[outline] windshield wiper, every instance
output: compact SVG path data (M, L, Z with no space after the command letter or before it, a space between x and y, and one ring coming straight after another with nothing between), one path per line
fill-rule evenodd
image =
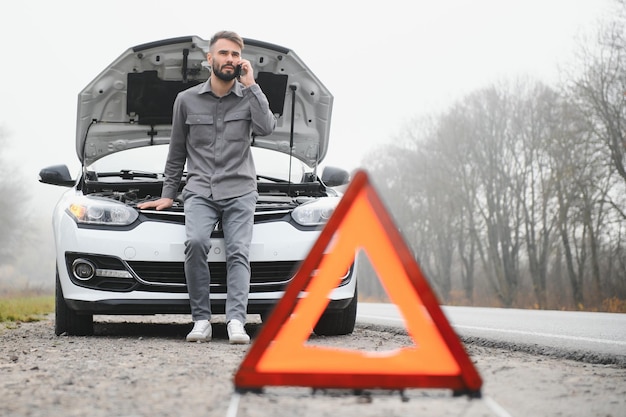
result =
M277 178L263 175L258 175L257 173L257 179L264 179L270 181L272 181L278 183L287 183L288 181L284 179Z
M118 176L125 180L131 180L137 178L151 178L158 179L160 174L155 173L151 172L140 171L128 170L122 170L118 172L98 172L97 175L98 178L103 177L113 177Z

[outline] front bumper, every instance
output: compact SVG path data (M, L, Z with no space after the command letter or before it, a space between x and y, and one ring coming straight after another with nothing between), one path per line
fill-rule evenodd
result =
M77 313L88 314L127 315L177 314L190 314L190 308L188 300L184 299L154 299L150 300L142 299L110 299L95 301L86 301L66 299L66 305ZM272 310L278 301L265 299L263 300L249 300L247 312L250 314L264 314ZM353 298L346 299L330 300L326 310L344 310ZM216 300L212 299L211 308L213 314L225 314L225 300L220 299Z
M189 313L189 304L184 275L184 246L185 236L184 225L169 222L147 221L129 230L104 230L92 228L79 228L68 215L59 217L55 229L59 277L65 300L69 307L76 312L99 314L150 314ZM251 314L267 312L281 299L300 263L307 255L319 235L319 230L301 230L284 221L255 224L251 248L250 259L252 273L248 309ZM226 297L226 277L223 239L218 236L213 239L208 261L212 273L211 294L211 308L215 314L223 314ZM344 309L354 296L356 285L356 263L344 276L340 286L331 291L329 309ZM71 271L75 259L87 259L99 269L108 272L126 271L130 274L126 277L105 275L81 280Z

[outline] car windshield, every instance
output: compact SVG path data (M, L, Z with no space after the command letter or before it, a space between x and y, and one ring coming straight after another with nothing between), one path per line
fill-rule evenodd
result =
M110 174L128 172L140 174L160 174L153 177L158 179L163 172L168 150L168 145L156 145L154 146L136 148L122 151L105 156L87 167L87 170L101 174L106 173ZM252 147L252 152L259 181L283 181L300 182L304 177L306 167L302 162L283 153L260 148ZM100 180L111 181L118 181L118 178L99 175ZM288 175L291 169L291 177Z

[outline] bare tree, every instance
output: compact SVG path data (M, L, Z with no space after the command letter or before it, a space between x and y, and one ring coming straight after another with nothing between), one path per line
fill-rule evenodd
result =
M478 178L476 166L468 156L474 146L473 138L466 133L471 130L471 122L465 115L465 109L463 105L456 105L440 117L436 134L432 139L436 144L438 151L431 158L438 163L440 170L440 175L446 177L446 186L435 187L449 199L448 222L454 228L449 231L449 235L455 240L456 256L460 264L458 268L464 297L468 302L472 303L474 298L475 277L477 256L477 219L477 202ZM434 206L435 211L442 211ZM448 262L456 260L450 258Z
M521 240L520 231L521 221L520 200L521 184L515 172L514 156L518 151L515 137L511 135L510 126L511 96L503 89L492 86L471 95L465 100L466 115L469 119L467 135L474 145L467 156L475 167L477 176L476 207L480 221L477 225L475 239L488 282L502 304L510 307L515 299L519 284L519 259Z
M396 144L389 144L373 150L364 158L363 165L367 170L377 191L381 196L389 212L409 246L413 246L412 233L414 226L414 214L410 207L410 197L416 194L413 189L414 181L408 165L411 159L408 155L412 152ZM359 291L362 297L371 297L377 299L385 299L387 295L379 280L377 273L368 260L364 260L359 270Z
M5 154L0 153L0 195L4 196L0 200L0 267L15 261L18 251L22 249L22 245L29 237L31 226L29 222L29 213L27 209L29 196L28 191L25 190L16 166L12 163ZM0 150L4 150L8 148L8 137L7 132L0 128Z
M366 159L366 165L373 174L394 214L421 268L445 303L449 300L452 287L452 276L453 258L456 248L457 237L456 212L458 204L451 190L449 170L434 137L435 127L425 118L413 122L392 145L388 145L383 152L376 152Z
M582 76L575 77L565 90L558 92L538 82L526 80L492 86L472 93L429 122L412 123L393 144L380 149L365 161L420 264L444 300L449 300L459 277L465 298L472 302L477 283L488 285L502 305L510 306L526 298L520 293L529 279L538 308L550 307L550 289L556 289L552 299L562 303L569 282L572 303L582 309L586 301L598 306L609 296L626 293L626 248L622 242L626 232L626 123L625 0L619 0L621 11L612 24L605 27L599 48L586 50Z
M574 304L579 307L584 306L585 277L591 273L599 288L598 249L601 241L602 221L605 215L603 202L612 185L611 170L606 168L607 153L601 142L595 138L586 119L582 117L578 109L566 104L562 108L561 116L564 127L559 134L555 135L548 149L550 156L558 207L558 228Z
M615 237L623 227L626 216L624 195L626 190L626 0L616 0L615 10L610 19L601 25L594 40L580 45L578 60L580 74L571 75L566 91L568 101L576 106L575 117L568 119L571 126L579 125L569 132L566 142L568 148L560 146L553 156L561 176L557 185L560 217L559 226L567 272L572 289L574 303L580 307L585 301L598 302L605 290L608 280L602 270L602 260L610 265L614 258L606 253L617 254L621 246L619 238ZM620 274L611 266L607 266L607 271L624 280L624 274ZM592 290L590 294L585 295L585 288ZM616 183L614 174L622 180ZM590 285L584 284L587 276Z
M611 160L622 179L626 182L626 27L626 0L618 0L615 4L615 12L612 20L605 23L598 32L596 41L592 44L581 45L579 57L582 68L582 75L575 78L570 89L572 98L579 106L588 119L593 122L592 126L597 137L601 138L609 151Z
M425 143L424 149L418 153L414 161L417 176L415 177L421 196L419 200L419 206L416 207L415 232L417 244L415 249L422 262L428 269L440 295L444 301L449 301L452 288L452 270L457 238L457 211L458 203L452 190L451 176L442 154L431 146L435 144L431 142Z
M520 141L520 151L515 157L516 165L524 182L521 205L524 214L523 221L527 260L535 298L539 308L547 308L547 279L550 254L554 246L554 232L556 220L553 172L550 165L549 155L546 151L547 145L557 134L561 125L559 109L561 100L556 92L543 84L527 80L518 82L515 104L512 119L512 128Z

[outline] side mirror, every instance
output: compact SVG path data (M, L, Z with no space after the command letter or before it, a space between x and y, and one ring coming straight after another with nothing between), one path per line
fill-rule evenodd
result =
M71 178L68 167L65 165L56 165L42 169L39 174L39 181L43 183L68 187L72 187L76 182Z
M332 167L328 166L323 169L322 175L322 181L326 186L330 187L334 187L344 185L348 183L350 179L350 175L347 171L340 168Z

